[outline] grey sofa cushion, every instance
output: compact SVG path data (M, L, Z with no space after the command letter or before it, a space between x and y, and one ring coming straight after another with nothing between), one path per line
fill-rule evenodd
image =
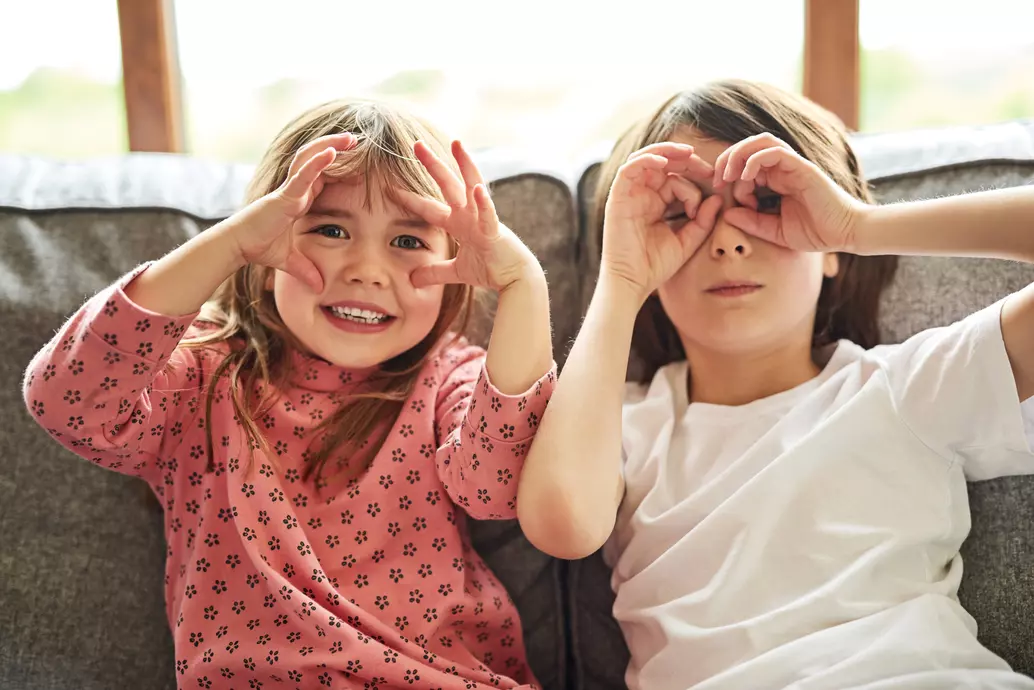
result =
M0 438L0 541L0 687L174 688L173 655L163 599L164 547L161 512L142 483L93 466L56 446L26 414L20 394L21 376L31 357L85 299L145 259L157 258L237 207L250 171L243 166L226 166L173 156L135 155L77 164L0 155L0 312L7 348L0 362L0 407L8 424ZM521 612L532 666L548 689L566 687L565 623L562 619L561 564L537 551L524 540L515 522L472 523L473 542L512 594ZM524 237L549 271L562 275L576 255L573 197L567 182L541 173L491 178L493 170L506 170L505 162L496 161L485 168L501 218ZM557 341L562 344L578 323L577 285L553 281Z
M1021 476L969 484L973 529L963 548L964 576L959 598L978 623L980 640L1022 673L1034 675L1034 536L1034 476ZM1034 122L1015 122L995 126L955 128L898 134L856 136L854 143L880 203L935 197L983 189L1034 184ZM881 317L884 341L896 343L924 329L953 322L1034 281L1034 267L1010 261L937 258L902 258L894 283L884 295ZM609 571L598 554L570 565L569 576L573 685L582 689L624 688L623 678L629 655L611 613L614 598L609 586ZM588 303L599 265L599 245L590 229L585 235L583 305ZM598 166L590 166L578 182L580 216L586 217L591 206Z

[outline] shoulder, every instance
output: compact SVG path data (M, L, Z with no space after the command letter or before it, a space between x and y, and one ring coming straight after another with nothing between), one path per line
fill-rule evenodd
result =
M660 368L649 382L627 382L625 386L623 403L626 411L659 399L673 404L686 398L688 363L684 360L671 363Z
M459 378L467 380L476 380L481 373L486 357L486 352L484 348L470 343L465 337L448 334L445 339L431 354L425 367L425 371L433 375L440 384L451 379Z
M242 343L239 338L221 338L219 325L207 320L195 319L187 328L169 361L168 368L186 367L190 370L214 371L234 349L241 347Z

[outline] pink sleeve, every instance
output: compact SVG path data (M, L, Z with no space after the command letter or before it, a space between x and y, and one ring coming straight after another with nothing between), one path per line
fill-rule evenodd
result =
M84 304L33 359L26 373L23 394L32 417L65 447L101 466L144 479L157 487L165 462L200 409L201 373L195 352L176 347L195 317L170 317L150 312L132 302L122 289L146 267L141 267Z
M469 347L447 353L445 361L450 367L438 395L435 418L439 439L443 439L436 455L437 471L452 500L476 519L516 519L516 499L519 476L528 447L536 431L555 384L555 366L526 392L518 395L504 395L490 382L485 365L485 353L481 348Z

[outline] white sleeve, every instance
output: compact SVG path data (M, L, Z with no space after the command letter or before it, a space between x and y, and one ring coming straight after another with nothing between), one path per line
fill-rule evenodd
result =
M923 443L948 459L962 463L967 478L974 481L1019 474L1034 474L1034 460L1027 437L1034 438L1034 425L1025 424L1025 417L1034 423L1034 407L1025 415L1020 403L1012 370L1005 347L1001 327L1002 301L948 327L932 329L918 334L901 345L877 348L873 352L883 362L897 413Z

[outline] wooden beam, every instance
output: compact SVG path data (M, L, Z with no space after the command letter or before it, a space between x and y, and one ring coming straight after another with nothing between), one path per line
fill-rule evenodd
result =
M856 130L859 124L860 88L859 0L806 0L804 67L803 91L806 96L839 116L849 129Z
M182 103L175 40L172 0L117 0L121 41L124 91L130 151L183 152Z

